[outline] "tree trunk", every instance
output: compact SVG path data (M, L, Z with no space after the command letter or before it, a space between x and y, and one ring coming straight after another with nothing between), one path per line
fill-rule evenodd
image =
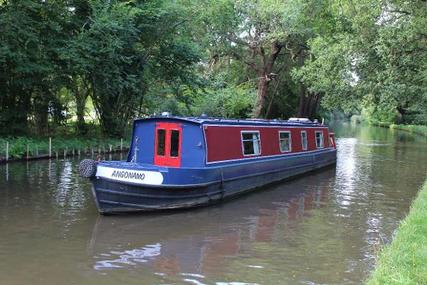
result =
M76 107L77 123L76 127L79 134L85 134L87 130L86 129L85 121L84 116L85 106L86 100L78 100L77 98L76 103Z
M263 117L264 113L264 109L266 104L266 100L268 93L268 88L269 82L265 77L261 77L258 83L257 92L256 102L254 107L253 116L253 117L258 118Z
M311 97L309 108L308 116L310 119L314 119L317 113L318 108L319 106L320 98L320 94L318 93L310 93L310 99Z
M302 118L305 117L305 112L306 100L306 88L302 86L300 92L300 96L298 112L298 117Z
M121 105L126 104L129 106L133 101L127 100L130 102L122 103L118 102L117 94L112 94L107 92L103 92L101 85L97 84L96 79L92 79L92 98L98 117L103 134L104 134L110 137L123 137L127 120L131 113L125 108L127 106L118 106ZM132 98L130 95L126 98Z
M300 94L300 98L298 112L298 117L303 118L315 119L314 118L318 109L320 101L320 93L316 93L308 91L305 87L302 87Z
M79 90L76 91L79 92L75 94L76 96L76 107L77 123L76 127L79 134L86 134L87 131L85 121L84 115L85 113L85 108L87 97L88 97L86 92Z
M37 90L34 92L38 94L34 96L34 102L33 104L34 108L34 112L35 124L36 134L40 136L46 135L48 132L48 119L49 103L49 99L48 101L49 96L45 94L42 94L42 91Z
M76 126L77 132L78 133L83 135L87 133L87 130L84 117L85 111L86 102L89 95L89 88L87 83L86 85L83 80L85 79L77 78L73 81L73 92L75 96L76 108L77 122Z
M271 52L268 57L264 55L264 50L260 48L262 59L263 65L260 69L258 73L258 77L257 96L255 104L253 110L253 118L260 118L264 117L267 99L269 83L271 82L272 78L272 73L275 62L282 48L283 47L276 42L272 42Z

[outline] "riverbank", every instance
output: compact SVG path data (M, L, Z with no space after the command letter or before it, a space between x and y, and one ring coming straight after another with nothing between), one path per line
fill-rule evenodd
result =
M388 128L392 129L406 131L412 133L420 135L427 137L427 126L417 125L400 125L392 124L388 126L390 127Z
M404 131L415 134L427 137L427 126L419 125L413 125L393 124L380 122L376 122L378 123L372 123L372 125L378 126L380 127L389 128L393 130L397 130Z
M385 284L427 284L427 180L426 180L417 197L413 202L409 214L401 223L391 244L383 248L380 254L377 262L377 266L371 277L367 283L368 285Z
M42 137L36 138L26 137L0 138L0 162L46 158L53 157L62 157L89 154L93 155L105 153L111 153L121 151L126 151L128 148L129 142L128 140L113 138L98 138L76 137L66 137L57 136L53 137Z

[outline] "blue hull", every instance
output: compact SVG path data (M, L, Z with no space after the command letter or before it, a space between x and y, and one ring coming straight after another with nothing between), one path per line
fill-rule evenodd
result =
M99 212L103 214L142 211L148 211L189 208L211 204L285 179L331 165L336 163L336 150L331 148L315 152L254 161L250 162L226 164L206 167L202 169L186 168L178 168L156 169L165 173L165 179L163 185L139 185L97 177L92 179L94 196ZM126 164L118 163L122 167L126 167ZM152 165L150 170L155 170Z

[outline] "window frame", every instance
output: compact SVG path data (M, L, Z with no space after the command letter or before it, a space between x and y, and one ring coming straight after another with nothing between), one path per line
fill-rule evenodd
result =
M281 153L287 153L292 152L292 136L291 131L280 131L278 132L279 136L278 135L279 139L279 148ZM281 144L282 140L281 135L282 133L286 133L289 134L289 150L283 150L282 147L282 142Z
M306 130L302 130L300 134L301 138L301 147L303 151L309 150L308 149L308 139L307 132ZM303 134L305 134L305 148L304 145Z
M316 148L318 149L326 147L324 145L324 135L323 131L315 131L315 140ZM319 147L319 144L318 146L317 139L317 134L318 134L322 135L320 137L321 140L319 141L321 142Z
M167 130L163 128L157 128L156 131L156 140L155 155L158 156L165 157L167 154L166 146L167 144ZM159 135L159 131L163 131L163 154L159 154L159 149L160 151L159 144L161 140L159 140L160 136Z
M170 135L169 133L170 138L169 155L169 157L174 158L178 158L180 155L180 151L181 151L180 147L181 134L180 130L176 129L170 129ZM173 147L172 149L173 144L172 135L173 137L173 132L176 132L178 136L177 139L176 146L177 148L176 155L173 155L172 150L173 152Z
M241 144L242 154L244 157L248 157L259 156L262 154L262 148L260 131L258 130L243 130L240 132ZM247 141L254 141L253 139L251 140L244 140L243 138L243 134L254 134L252 133L257 133L258 135L258 145L259 153L249 154L245 154L244 142ZM255 152L255 147L254 150Z

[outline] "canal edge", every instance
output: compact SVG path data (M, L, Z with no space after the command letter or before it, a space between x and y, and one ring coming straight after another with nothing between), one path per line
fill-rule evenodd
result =
M423 254L423 250L426 251L427 247L427 179L426 179L417 196L412 203L408 214L400 223L396 231L391 244L385 246L380 250L375 268L366 282L367 285L386 284L427 284L427 276L426 272L427 264L427 254Z

